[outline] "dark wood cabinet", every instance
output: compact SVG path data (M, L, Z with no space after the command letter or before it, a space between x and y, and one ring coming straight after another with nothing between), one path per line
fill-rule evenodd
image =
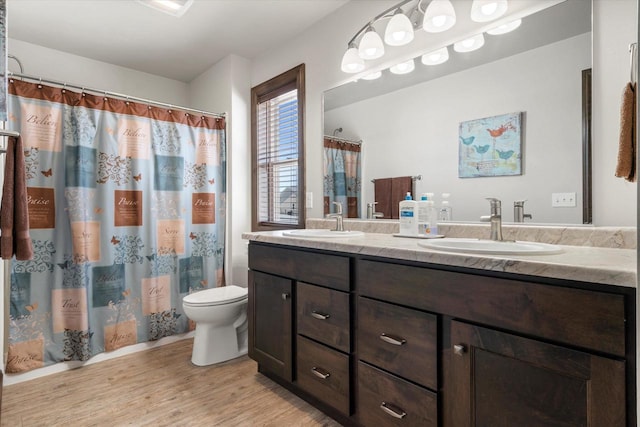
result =
M627 427L636 426L635 289L394 260L377 257L251 242L249 250L249 353L263 372L345 425L361 426L438 426L449 427L554 426Z
M249 327L249 356L265 368L289 382L293 380L292 343L292 298L292 280L259 272L249 271L248 299Z
M451 325L450 380L448 425L459 427L470 426L510 427L515 426L567 426L622 427L626 425L625 414L625 362L460 322L452 321Z

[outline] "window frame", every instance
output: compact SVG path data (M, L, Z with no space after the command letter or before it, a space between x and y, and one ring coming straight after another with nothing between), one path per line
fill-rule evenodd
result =
M251 124L252 184L251 207L252 231L267 231L298 228L304 228L306 216L305 191L305 163L304 134L305 78L305 63L300 65L256 86L251 89ZM297 90L298 140L297 194L298 214L298 224L259 221L258 149L259 145L258 136L258 124L257 117L259 104L283 94L294 89Z

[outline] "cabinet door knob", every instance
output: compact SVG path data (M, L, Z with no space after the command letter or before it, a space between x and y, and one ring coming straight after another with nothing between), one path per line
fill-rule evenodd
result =
M290 294L286 292L284 293L282 293L282 300L286 301L290 296Z
M313 311L311 312L311 316L317 319L321 320L325 320L329 318L330 316L330 314L321 313L322 312Z
M406 340L402 338L389 335L385 333L382 333L379 337L380 337L380 339L388 343L395 345L400 346L406 343Z
M459 356L461 356L465 353L466 349L464 345L458 344L459 345L454 345L453 349L455 354Z
M316 367L312 367L311 370L312 373L316 376L321 379L326 379L330 377L330 373L322 370L322 369Z
M389 415L390 415L395 418L400 419L404 418L407 414L400 408L394 405L387 403L383 401L380 405L380 407L383 411Z

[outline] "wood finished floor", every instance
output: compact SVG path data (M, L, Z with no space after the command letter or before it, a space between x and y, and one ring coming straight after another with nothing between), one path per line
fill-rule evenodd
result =
M190 361L192 338L152 349L68 371L8 386L3 388L0 426L12 427L53 426L269 426L277 427L302 426L340 427L338 423L259 373L255 362L245 357L209 367L196 367Z

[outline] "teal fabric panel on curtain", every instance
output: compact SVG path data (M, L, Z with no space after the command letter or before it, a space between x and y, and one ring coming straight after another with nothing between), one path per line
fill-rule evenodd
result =
M323 175L324 209L324 215L336 211L334 202L341 203L346 217L355 218L360 217L361 207L361 145L340 141L329 138L324 138L324 171Z
M63 361L86 360L99 353L188 331L194 327L182 311L182 297L194 291L224 285L224 260L226 188L225 121L221 118L204 117L42 85L12 80L9 99L9 128L20 132L24 143L30 228L35 257L28 261L12 261L11 272L9 349L6 372L21 372Z

